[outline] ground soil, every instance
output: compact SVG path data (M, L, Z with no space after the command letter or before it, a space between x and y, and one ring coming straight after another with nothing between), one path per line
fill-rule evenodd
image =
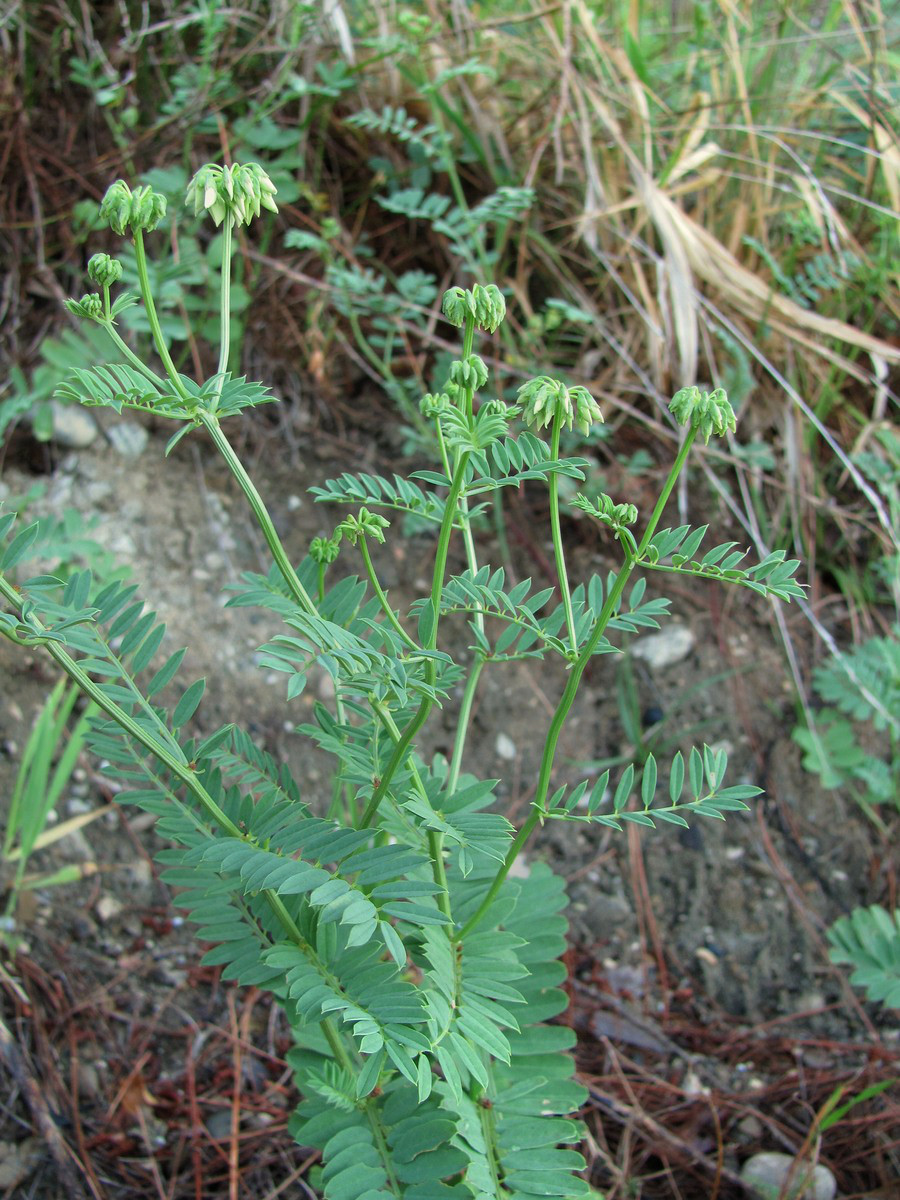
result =
M750 813L690 830L612 832L551 823L529 850L568 879L572 927L569 1022L580 1032L579 1066L591 1089L589 1158L595 1183L612 1195L738 1197L740 1163L758 1149L813 1150L836 1173L840 1196L888 1194L898 1159L886 1094L860 1107L817 1140L811 1120L839 1084L851 1096L890 1073L897 1032L878 1010L865 1007L827 957L824 930L832 920L878 894L890 857L872 825L851 803L804 772L791 736L795 703L770 605L752 596L707 588L670 591L675 623L692 631L693 647L681 661L657 670L630 659L647 740L669 753L696 740L727 747L733 776L766 788ZM284 1130L294 1097L284 1061L287 1033L266 998L220 985L178 915L152 861L159 843L147 818L116 808L110 782L85 760L55 818L103 810L97 819L34 858L35 870L79 863L89 875L79 884L31 893L17 915L23 946L3 967L8 1100L0 1103L0 1194L41 1198L84 1195L109 1198L309 1195L309 1158ZM95 523L92 536L128 566L169 629L169 647L188 646L183 678L207 677L209 687L197 720L205 732L236 718L271 752L288 759L313 805L327 795L328 764L310 753L296 733L323 683L287 706L283 679L258 669L254 652L273 630L266 614L223 608L222 584L264 564L261 539L231 479L206 446L188 440L164 461L164 431L155 431L138 457L124 457L101 437L88 450L55 453L35 515L74 507ZM487 678L479 696L469 769L503 779L501 802L513 822L526 815L543 735L563 679L543 664L523 664ZM296 558L339 518L307 497L305 488L343 470L403 467L362 434L340 444L300 431L291 450L281 433L260 434L247 456L289 551ZM582 778L597 760L629 754L611 661L599 659L563 739L558 781ZM0 797L8 796L25 740L54 675L44 660L0 641ZM395 540L380 555L385 580L399 608L420 589L432 547L422 535ZM540 576L551 549L524 497L509 509L513 572ZM574 574L613 566L609 546L571 525ZM8 496L21 496L35 481L21 454L8 455L0 485ZM431 748L443 749L447 730L439 716L429 733ZM805 635L795 609L786 618L799 645ZM485 534L483 557L495 553Z

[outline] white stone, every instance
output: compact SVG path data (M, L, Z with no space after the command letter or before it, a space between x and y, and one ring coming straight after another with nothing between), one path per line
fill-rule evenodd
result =
M116 917L122 912L123 906L121 902L115 897L109 894L105 894L99 898L94 909L98 918L104 925Z
M496 756L505 761L514 761L518 753L517 748L514 742L504 731L497 735L495 746Z
M54 401L52 405L52 438L55 443L69 449L83 449L89 447L97 438L99 430L93 415L76 405L64 405Z
M121 422L110 427L107 433L108 440L114 449L125 458L138 458L147 446L149 435L146 429L142 426L133 422Z
M795 1164L796 1160L790 1155L778 1152L764 1152L755 1155L745 1162L740 1173L742 1181L762 1200L775 1200L781 1196L790 1171L794 1168L791 1184L785 1200L834 1200L836 1193L836 1181L829 1169L820 1164L810 1169L810 1164L802 1162Z
M685 626L670 626L658 633L641 637L632 645L631 650L635 657L643 659L652 670L659 670L675 664L687 657L694 645L695 639L691 630Z

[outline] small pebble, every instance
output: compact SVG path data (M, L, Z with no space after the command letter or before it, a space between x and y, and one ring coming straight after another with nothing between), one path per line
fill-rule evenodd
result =
M140 456L146 447L149 439L148 431L142 426L132 422L122 422L110 427L107 433L108 440L115 450L124 457L131 458L136 458Z
M694 645L695 639L691 630L685 626L673 625L656 634L645 635L637 640L631 647L633 655L645 661L651 670L660 670L679 662L687 657Z
M57 445L74 450L87 448L96 440L99 430L94 417L77 405L64 405L53 401L52 408L52 439Z
M502 732L497 735L495 746L496 756L505 761L514 761L518 753L517 748L513 740L506 733Z
M764 1152L753 1156L744 1163L740 1173L742 1181L762 1200L778 1200L781 1196L789 1174L797 1161L790 1155L778 1152ZM802 1162L797 1164L785 1200L834 1200L836 1193L836 1181L831 1172L823 1165L816 1165L810 1172L810 1165Z
M99 898L95 906L95 911L98 918L104 925L116 917L122 912L123 906L119 900L112 895L106 894Z

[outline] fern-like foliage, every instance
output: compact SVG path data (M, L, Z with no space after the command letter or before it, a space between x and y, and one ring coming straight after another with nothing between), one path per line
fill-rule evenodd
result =
M54 394L64 400L90 406L108 407L119 413L126 409L151 412L155 415L177 420L194 419L197 410L216 398L216 410L221 417L235 415L243 409L276 399L266 386L241 377L235 378L229 373L213 377L199 385L184 375L179 377L188 399L174 392L146 371L139 371L126 363L73 370L68 380L59 386Z
M478 625L472 626L478 649L494 662L539 657L550 651L569 658L570 648L560 635L566 620L563 604L555 605L545 616L538 615L555 593L553 588L546 588L531 594L532 580L522 580L508 592L504 590L505 572L501 567L493 572L486 566L474 573L467 571L449 578L441 593L441 612L495 618L507 625L493 644ZM609 622L609 628L631 633L641 628L658 628L657 618L667 613L669 602L664 597L645 602L646 581L640 578L632 588L627 603L620 601ZM613 582L594 575L588 583L575 589L572 598L576 637L576 653L586 642ZM613 653L617 649L603 636L594 649L594 654ZM415 601L410 612L415 618L423 612L428 601Z
M670 765L668 783L668 803L658 803L656 798L660 783L656 758L649 754L637 780L634 764L625 768L614 790L610 791L610 771L605 771L592 787L586 779L573 789L559 788L549 801L547 817L569 821L601 824L620 830L628 823L654 828L658 822L688 827L687 817L694 815L724 819L727 812L746 810L749 806L744 802L760 795L761 789L753 785L741 784L723 786L728 765L726 751L705 746L702 751L692 748L686 765L682 752L678 752ZM638 807L628 807L638 782Z
M852 965L854 969L850 977L851 983L865 990L869 1000L883 1004L887 1008L900 1009L900 909L895 909L892 914L878 904L865 908L857 908L848 916L839 919L826 931L831 948L828 955L833 963Z
M695 557L708 529L707 525L693 529L688 524L675 528L662 530L654 536L648 548L645 564L648 568L715 579L738 584L765 596L772 596L784 600L803 597L804 591L794 578L801 562L796 559L788 559L782 550L772 552L761 561L749 567L740 567L748 552L737 549L737 542L722 543L712 548L699 560Z

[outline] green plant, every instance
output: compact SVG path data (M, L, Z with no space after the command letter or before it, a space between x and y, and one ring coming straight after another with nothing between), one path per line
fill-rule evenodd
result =
M475 346L476 331L495 332L506 314L505 298L495 285L449 289L442 310L463 340L444 387L420 401L438 448L437 466L406 478L347 473L313 490L317 499L353 509L298 567L289 560L261 497L222 429L225 419L272 398L265 387L229 373L230 269L234 230L273 204L271 181L257 164L201 168L188 186L188 204L222 224L219 369L206 381L193 381L176 369L154 302L144 240L165 216L165 198L146 187L112 184L100 208L116 233L131 233L143 309L161 365L160 374L131 351L115 325L135 296L110 297L122 266L104 254L92 257L88 273L97 290L68 306L105 330L124 361L73 373L60 392L87 404L150 411L179 425L168 446L194 431L209 435L247 499L273 558L268 575L247 573L233 589L231 605L267 607L287 627L261 647L260 664L286 674L288 703L304 690L310 671L324 671L334 683L333 705L315 704L313 721L297 729L336 760L330 797L306 797L290 774L233 723L196 738L187 730L203 698L203 679L172 693L183 651L157 663L165 629L123 583L97 587L85 571L64 583L46 574L14 584L11 575L41 530L0 517L0 632L19 645L42 648L106 715L91 732L92 747L131 788L119 797L158 816L157 831L173 844L158 856L203 939L215 944L203 961L224 966L224 977L270 990L283 1007L297 1046L289 1055L303 1099L290 1126L300 1143L323 1148L323 1188L328 1199L573 1197L590 1193L579 1153L559 1146L579 1140L579 1125L568 1118L585 1096L572 1077L572 1030L548 1022L564 1010L564 885L540 863L522 880L510 871L537 827L551 820L610 826L676 824L744 809L759 788L725 784L726 754L706 749L676 754L665 772L648 753L638 781L631 765L609 789L609 771L592 784L552 786L557 746L589 660L616 650L608 634L656 626L669 602L646 598L646 572L728 582L786 601L803 593L793 578L799 563L778 550L750 568L733 541L700 553L706 527L659 529L664 509L695 441L734 431L735 418L724 392L681 388L669 407L684 436L641 536L636 507L601 495L576 501L619 544L620 569L571 585L560 523L560 479L581 477L583 460L559 454L563 430L586 432L601 412L588 390L542 375L521 386L516 404L476 399L489 373ZM493 806L498 781L478 779L464 768L474 702L483 670L518 659L560 658L566 678L550 725L537 733L544 745L532 810L518 830ZM507 588L504 571L481 562L472 522L487 500L528 480L548 488L555 571L554 585L534 590L529 579ZM385 513L410 515L434 529L433 566L427 594L398 611L381 585L376 561L391 521ZM425 757L420 734L435 708L450 705L455 688L461 691L451 757ZM464 618L469 654L451 654L447 617ZM335 563L352 556L363 573L335 578ZM464 569L448 569L453 540L460 542ZM531 428L512 434L518 416Z
M814 671L814 688L826 706L816 714L815 727L796 727L793 736L803 750L806 769L819 775L824 786L830 788L847 788L869 814L878 821L878 808L885 806L900 806L900 753L897 746L900 729L900 640L895 637L872 637L863 644L829 660ZM872 743L872 731L884 741L884 754ZM860 740L861 728L871 726L867 744Z
M76 864L33 876L25 875L30 856L96 819L102 809L83 814L48 828L49 815L59 801L85 746L90 721L101 711L90 702L73 722L73 712L80 693L78 686L62 677L51 691L27 740L10 798L0 850L0 864L9 876L4 882L6 897L3 915L0 919L0 943L15 944L15 911L22 891L74 882L91 872L93 864Z
M878 904L865 908L856 908L850 915L839 919L828 929L827 935L831 948L829 957L833 963L851 965L854 969L849 980L856 986L865 989L869 1000L882 1003L885 1007L900 1009L900 909L894 910L893 915Z

